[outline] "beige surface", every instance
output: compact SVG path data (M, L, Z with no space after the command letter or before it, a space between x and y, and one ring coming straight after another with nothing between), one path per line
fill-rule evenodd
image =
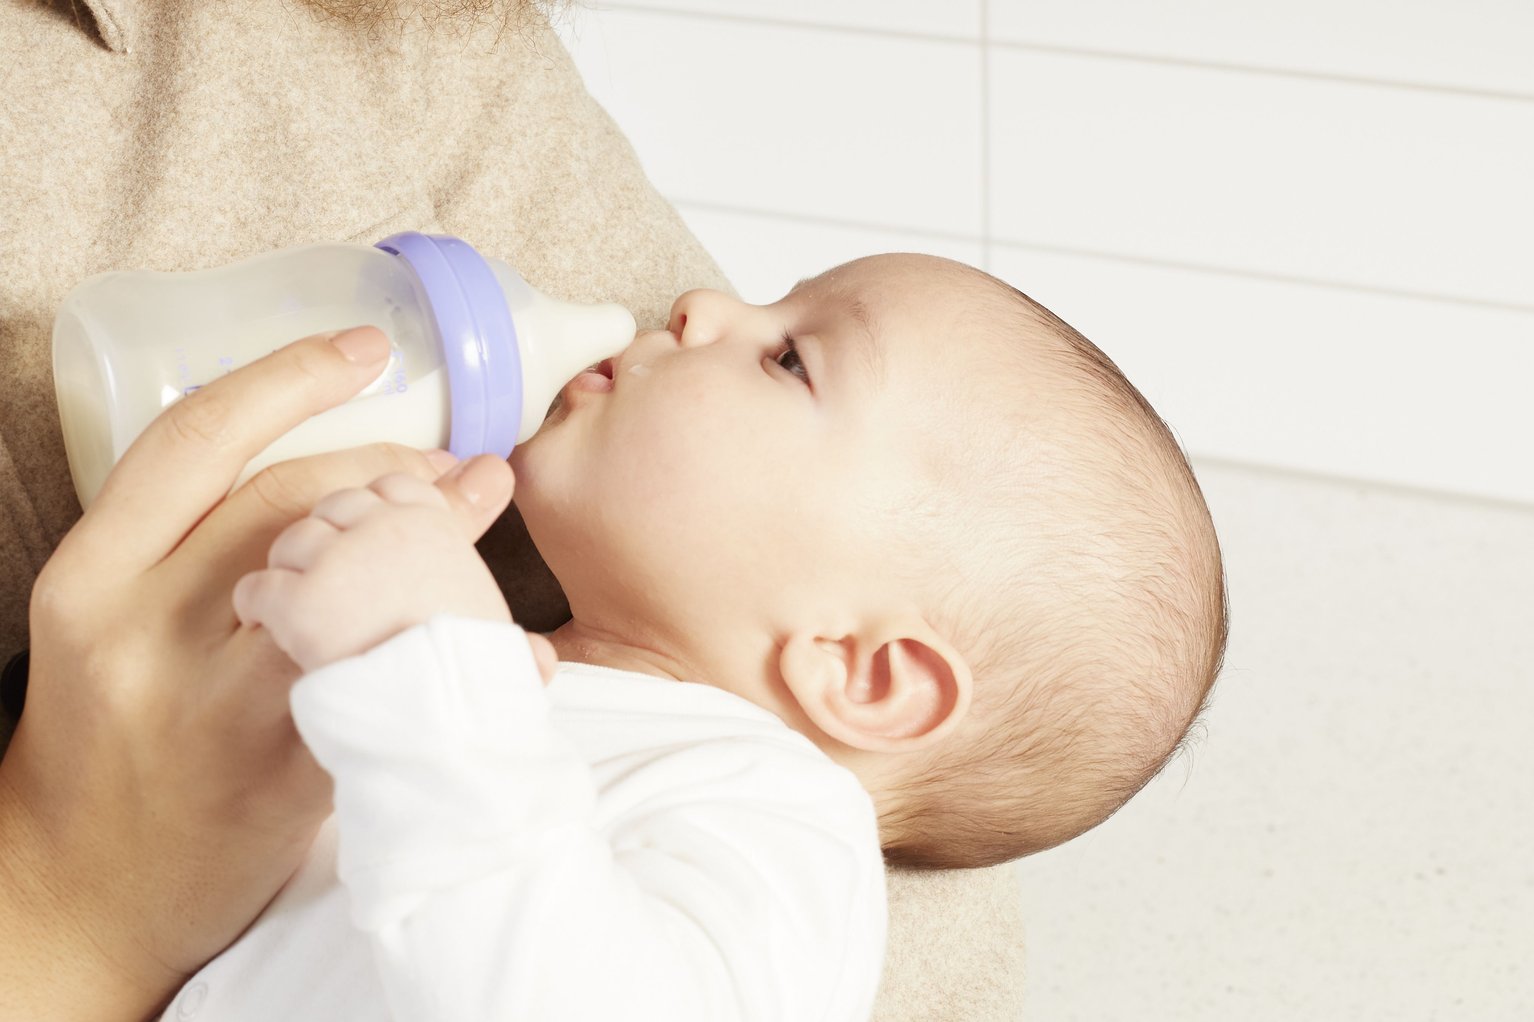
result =
M1534 509L1195 462L1225 546L1233 621L1227 667L1191 763L1176 763L1120 814L1077 842L1020 863L1029 942L1028 1018L1033 1022L1348 1020L1534 1019L1534 865L1530 808L1534 803Z
M891 877L891 891L902 891L906 896L890 901L890 929L907 936L890 946L874 1017L882 1022L1014 1022L1023 1016L1023 944L1019 897L1012 865L979 870L930 872L899 871ZM938 915L928 911L931 905L947 905L950 910ZM977 942L974 937L983 932L998 938ZM952 982L955 974L964 976L961 983Z
M673 297L691 286L728 286L713 262L643 175L626 140L587 94L555 35L542 23L463 36L386 33L378 44L313 19L298 0L96 0L71 6L8 0L0 9L6 56L0 70L0 346L0 579L0 658L26 645L26 604L35 575L79 513L60 439L51 376L50 335L53 314L67 289L88 275L113 269L189 270L222 265L257 252L317 241L375 241L400 230L446 231L518 266L534 285L562 298L623 301L643 324L661 323ZM904 965L887 987L880 1018L941 1018L958 1003L969 1020L1008 1019L1021 981L1019 932L1013 915L997 911L1015 891L1014 873L1007 867L918 884L892 877L891 960L919 963L920 982L908 984ZM529 627L548 627L553 600L544 577L525 583L504 565L519 557L515 534L499 525L482 545Z

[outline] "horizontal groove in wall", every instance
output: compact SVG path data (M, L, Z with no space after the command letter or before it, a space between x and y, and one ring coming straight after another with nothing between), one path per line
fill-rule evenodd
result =
M949 35L865 26L839 25L791 18L769 17L747 14L708 13L645 4L611 3L601 10L621 11L625 13L648 14L702 21L711 21L854 35L873 38L892 38L900 40L972 45L979 45L979 36Z
M1317 483L1384 491L1414 498L1445 501L1466 505L1534 514L1534 503L1455 490L1441 489L1316 470L1294 466L1197 454L1188 457L1196 471L1200 465L1272 476L1279 476Z
M1331 82L1342 85L1417 91L1525 103L1534 102L1534 93L1479 89L1398 79L1358 76L1276 67L1190 59L1120 51L998 40L989 40L986 44L995 49L1044 53L1100 60L1131 62L1311 81ZM859 26L837 25L786 18L772 18L753 15L696 12L646 4L612 3L592 13L609 10L697 20L756 25L882 38L980 46L983 41L978 37L911 32Z
M1029 251L1101 259L1121 263L1168 268L1223 276L1317 287L1357 293L1519 313L1534 313L1534 304L1502 303L1453 295L1392 289L1325 279L1250 271L1230 267L1150 258L1082 248L1037 244L994 235L973 235L960 232L942 232L896 224L829 218L786 211L746 207L696 200L677 195L667 195L669 201L707 211L802 223L809 225L898 233L947 241L975 242L990 246L1009 246Z
M1534 94L1443 85L1399 79L1379 78L1255 65L1159 56L1054 45L995 41L990 44L995 48L1097 59L1121 61L1312 81L1330 82L1343 85L1407 90L1527 103L1534 102Z

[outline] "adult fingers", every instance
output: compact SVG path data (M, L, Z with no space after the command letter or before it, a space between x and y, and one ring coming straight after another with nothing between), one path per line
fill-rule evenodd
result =
M364 327L304 338L217 379L168 407L138 436L109 475L91 508L66 536L54 557L86 564L97 579L126 580L162 561L212 508L225 498L244 466L271 443L312 416L343 403L379 377L389 350L388 338L375 327Z

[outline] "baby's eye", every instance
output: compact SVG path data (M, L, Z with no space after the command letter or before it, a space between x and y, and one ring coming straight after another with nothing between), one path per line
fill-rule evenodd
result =
M796 340L785 331L782 337L782 342L785 346L785 350L774 359L781 365L784 358L790 356L803 372L802 377L806 383L810 383L806 366L796 350ZM788 366L784 365L788 371L793 372Z

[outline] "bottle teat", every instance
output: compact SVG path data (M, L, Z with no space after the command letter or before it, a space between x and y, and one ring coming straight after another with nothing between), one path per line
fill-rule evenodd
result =
M582 370L625 349L636 335L636 321L628 309L615 303L589 304L567 302L544 295L526 282L516 270L502 260L486 258L505 295L515 329L521 358L522 404L516 443L524 442L540 429L548 408L564 385Z
M636 335L634 316L618 304L572 304L539 293L506 261L484 257L460 238L406 231L381 240L374 246L402 258L425 297L439 336L451 394L449 450L462 460L484 452L508 457L512 448L537 432L558 391L582 369L622 351Z

